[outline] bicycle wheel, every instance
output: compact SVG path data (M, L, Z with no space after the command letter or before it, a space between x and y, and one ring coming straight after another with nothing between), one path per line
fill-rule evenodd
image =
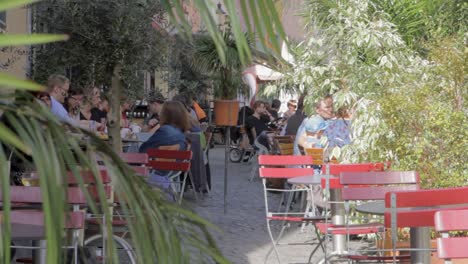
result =
M125 239L115 235L112 236L115 242L116 246L117 253L119 261L118 263L123 263L128 264L126 263L136 264L136 257L132 247ZM89 250L93 251L97 257L97 258L102 260L105 257L103 253L104 253L103 247L104 243L103 242L103 238L101 234L97 234L87 238L84 242L84 247Z
M241 160L244 152L237 148L231 148L229 152L229 158L231 162L235 163L239 163Z

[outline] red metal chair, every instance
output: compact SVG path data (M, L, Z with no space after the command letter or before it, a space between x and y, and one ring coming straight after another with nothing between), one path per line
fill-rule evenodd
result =
M332 224L337 225L345 225L345 212L342 199L341 198L341 190L343 186L340 182L338 175L343 172L365 172L380 171L381 169L376 167L374 163L343 164L337 164L327 163L322 166L322 174L321 185L325 193L325 198L331 206ZM323 262L334 256L339 256L347 254L344 236L345 234L340 235L334 235L334 251L328 256L326 252ZM329 224L327 220L325 224L320 226L322 232L326 234L328 233L327 229ZM328 214L328 205L325 209L325 213Z
M333 235L347 235L348 245L348 255L343 256L356 261L383 261L393 259L388 257L371 255L351 254L349 248L349 235L356 235L378 233L382 233L385 231L383 223L379 222L371 222L364 224L349 224L349 220L353 217L350 208L350 203L354 203L364 201L369 201L384 200L386 192L396 191L419 190L420 179L418 173L414 171L389 171L385 172L344 172L340 173L340 183L343 187L342 192L342 198L344 202L346 221L346 225L320 224L317 225L321 232L327 232ZM365 252L372 252L369 249Z
M190 168L192 156L192 151L172 150L154 149L150 149L147 151L149 158L148 165L152 170L161 171L166 171L170 172L168 177L171 182L171 186L174 192L179 194L179 198L175 200L177 200L180 204L182 201L186 183L188 177L193 185L192 176L190 172ZM198 201L198 197L194 188L195 197ZM182 185L179 189L176 185L182 183ZM182 180L175 180L180 177Z
M435 230L441 234L441 237L437 237L437 252L439 258L444 259L446 264L452 264L451 259L468 259L468 236L466 236L466 231L468 231L468 209L463 210L445 210L436 212L434 220L435 222ZM463 237L451 237L449 233L452 231L465 231Z
M259 175L262 180L264 191L265 207L268 232L273 245L274 250L279 262L280 262L279 253L277 247L279 241L283 233L286 222L305 222L314 224L325 219L323 216L305 216L305 212L289 212L289 201L286 205L286 209L284 212L279 210L279 209L275 211L270 208L268 201L268 191L274 191L288 193L292 193L305 190L299 189L277 189L267 187L267 179L287 179L296 177L309 176L314 175L314 171L311 167L313 160L311 156L299 156L283 155L279 156L269 155L260 155L258 159L260 168L259 169ZM277 238L274 237L271 228L271 221L283 221L283 226ZM313 249L312 254L320 247L324 250L322 243L323 240L315 228L318 240L317 246ZM266 255L266 260L267 260L271 251ZM295 166L288 168L283 166Z
M385 209L384 218L386 227L392 229L392 234L393 252L396 253L397 228L402 227L410 227L411 241L410 249L402 249L411 251L411 259L418 261L426 261L430 258L429 251L431 251L429 242L430 236L428 227L434 227L434 216L437 211L448 209L468 209L468 187L457 188L435 189L413 191L391 192L386 194L385 201Z

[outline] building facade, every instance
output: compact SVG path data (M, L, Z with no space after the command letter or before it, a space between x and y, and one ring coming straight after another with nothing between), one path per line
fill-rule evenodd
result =
M29 47L23 46L18 47L8 47L0 49L0 71L20 78L26 78L30 69L29 52ZM27 34L31 33L31 17L30 8L26 6L22 7L1 12L0 13L0 32L11 34Z

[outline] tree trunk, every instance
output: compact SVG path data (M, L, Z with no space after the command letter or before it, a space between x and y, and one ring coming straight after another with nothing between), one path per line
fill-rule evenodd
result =
M121 66L117 64L114 68L111 84L111 88L109 100L110 108L110 112L108 125L108 129L109 139L112 146L114 150L118 153L122 152L122 143L120 135L120 124L121 114L120 105L121 91L122 85L120 72L121 70Z

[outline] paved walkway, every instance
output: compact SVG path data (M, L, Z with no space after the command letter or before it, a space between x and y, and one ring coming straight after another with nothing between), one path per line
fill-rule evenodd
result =
M227 214L223 213L223 186L224 164L224 148L218 147L210 151L210 161L213 185L211 193L202 200L193 204L192 208L199 214L220 228L221 232L213 232L220 248L225 256L233 263L243 264L248 263L278 263L274 253L272 253L266 262L265 257L272 246L266 228L262 182L258 178L253 182L249 182L251 167L245 163L237 164L229 163ZM281 263L306 263L313 246L280 246ZM315 238L310 227L305 232L301 232L297 224L293 224L288 230L284 241L304 241ZM320 252L315 254L311 263L317 263L324 255ZM281 195L275 194L268 194L274 200L274 206L278 204ZM279 230L278 223L275 229Z

